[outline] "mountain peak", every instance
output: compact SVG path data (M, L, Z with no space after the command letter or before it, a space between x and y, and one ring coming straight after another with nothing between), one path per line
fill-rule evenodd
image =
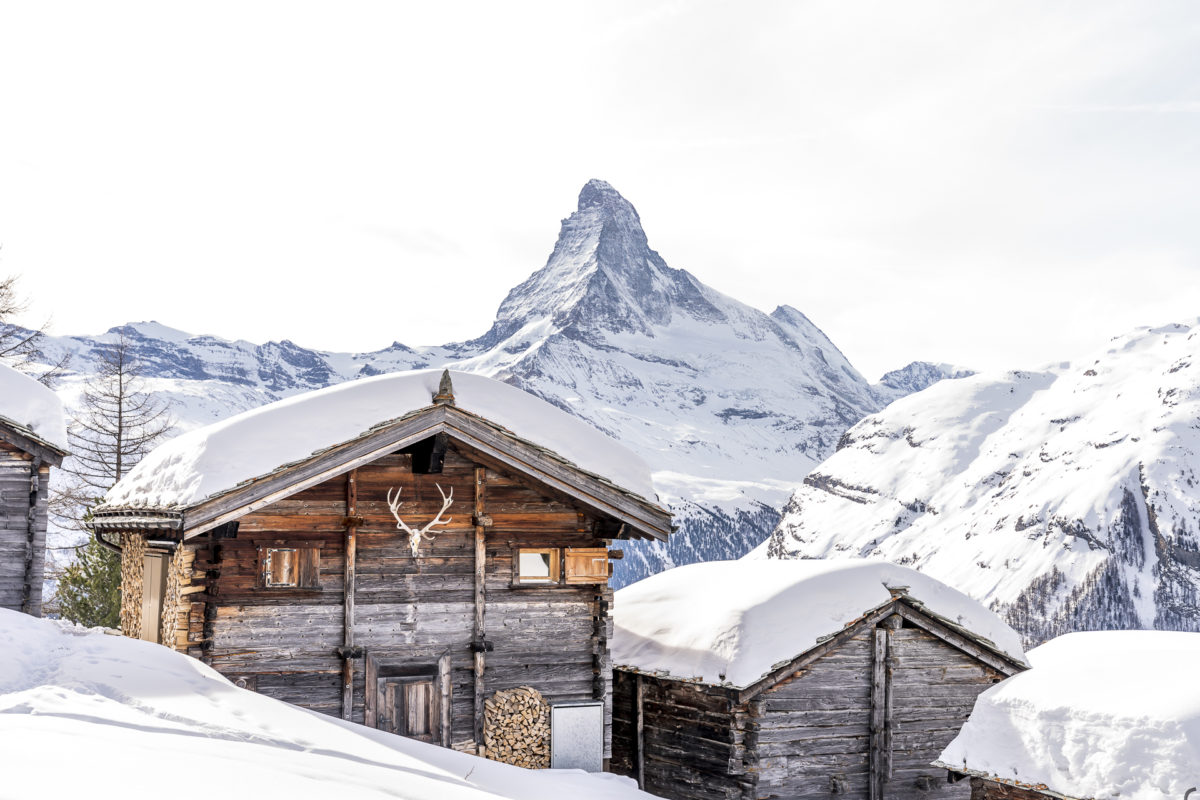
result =
M577 210L582 212L595 207L630 213L637 219L637 213L632 204L607 182L599 179L591 179L584 185L579 194Z

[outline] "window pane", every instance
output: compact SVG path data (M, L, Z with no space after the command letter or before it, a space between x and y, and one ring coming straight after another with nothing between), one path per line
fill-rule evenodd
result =
M271 549L268 553L268 571L267 584L273 586L292 586L296 584L296 551L292 549Z
M519 555L519 562L520 578L525 579L551 579L551 556L549 552L523 551Z

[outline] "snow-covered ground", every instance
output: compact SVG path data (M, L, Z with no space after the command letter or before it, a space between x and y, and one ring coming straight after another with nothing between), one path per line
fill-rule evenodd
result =
M486 798L648 800L629 778L571 770L528 771L337 720L237 688L202 663L154 644L0 610L0 800L39 798L246 798L405 798L411 800L482 800Z
M818 560L784 561L743 559L693 564L662 572L618 591L614 600L613 664L668 675L743 688L756 682L781 662L792 659L868 613L891 602L896 592L921 602L927 610L989 641L1018 662L1024 660L1019 636L992 611L958 591L912 569L878 560Z
M1187 790L1200 784L1200 633L1144 631L1103 631L1066 634L1028 652L1032 669L1008 679L979 696L968 722L939 758L944 765L1012 783L1041 786L1068 797L1131 800L1183 799Z

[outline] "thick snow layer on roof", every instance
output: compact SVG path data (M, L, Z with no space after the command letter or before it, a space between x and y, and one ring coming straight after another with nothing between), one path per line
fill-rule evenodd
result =
M169 508L187 506L323 449L354 439L372 427L430 405L441 375L441 370L423 370L383 375L349 382L275 402L182 435L156 448L105 496L106 505ZM456 407L481 416L651 501L655 498L648 466L638 456L590 425L517 388L481 375L451 372Z
M970 718L938 760L951 767L962 767L1007 781L1041 786L1069 797L1130 800L1160 800L1165 797L1181 798L1200 781L1200 633L1149 631L1104 631L1067 634L1029 651L1032 669L1005 680L979 696Z
M203 663L154 644L0 609L0 751L3 755L0 798L78 797L281 798L292 800L366 799L461 800L592 798L596 800L653 800L628 778L570 770L529 771L333 719L236 687Z
M900 589L936 614L995 644L997 648L1017 660L1024 660L1019 636L994 613L959 591L912 569L877 560L797 560L787 561L746 559L692 564L654 575L617 592L614 601L613 663L648 672L667 672L673 677L746 688L779 665L815 647L821 637L835 634L864 614L891 601L893 589Z
M29 429L39 438L61 450L67 450L66 424L63 403L55 393L35 380L8 366L0 365L0 416Z

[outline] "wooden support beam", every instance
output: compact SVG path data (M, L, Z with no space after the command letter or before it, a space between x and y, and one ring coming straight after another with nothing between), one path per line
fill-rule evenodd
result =
M346 496L344 574L344 600L343 640L344 648L342 698L342 719L352 720L353 704L353 660L350 655L350 649L354 647L355 597L356 543L357 528L361 520L357 512L357 469L352 469L347 473Z
M486 528L476 524L474 539L474 611L473 640L476 645L474 651L474 734L478 755L484 755L484 740L483 735L485 684L485 649L482 645L485 635L485 606ZM475 486L474 513L476 521L486 516L485 501L486 468L476 467L474 471Z
M441 745L445 747L452 747L452 691L451 668L451 657L449 653L445 653L439 658L438 667L438 677L440 697L439 709L440 713L440 729Z
M31 477L27 525L27 544L24 565L24 579L22 591L22 612L28 614L34 613L33 602L33 585L35 581L35 567L38 520L41 456L34 455L31 465ZM40 586L37 592L40 596Z
M644 692L643 677L640 673L635 678L636 727L635 740L635 766L638 789L645 789L645 772L644 765L645 761L644 744Z
M888 769L887 762L885 731L887 724L887 704L888 678L886 661L887 657L888 634L886 628L876 627L873 631L871 697L869 772L869 800L884 800L884 788Z

